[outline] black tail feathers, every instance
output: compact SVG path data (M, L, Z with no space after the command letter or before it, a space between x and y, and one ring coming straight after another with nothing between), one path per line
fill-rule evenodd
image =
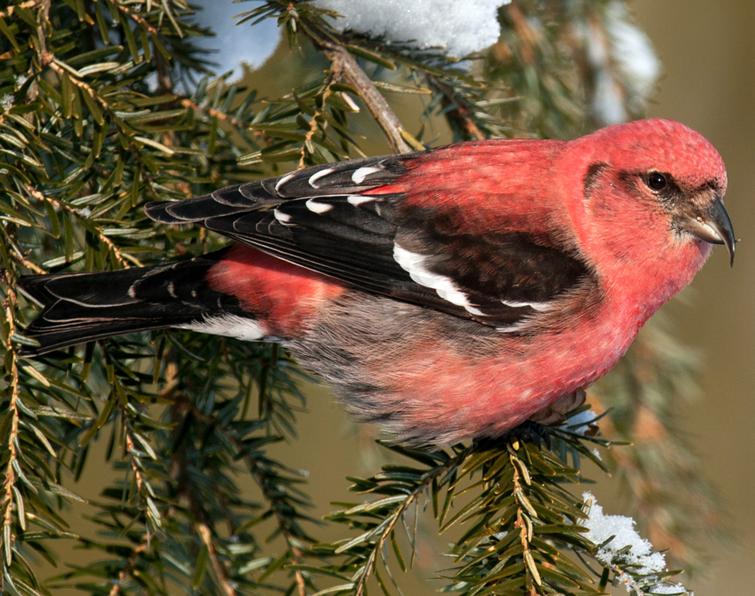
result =
M206 282L207 271L222 255L225 250L201 257L158 266L99 273L43 275L23 277L20 281L20 289L43 307L42 313L22 332L25 336L38 342L38 347L25 347L21 353L31 356L38 355L73 345L116 335L186 324L217 312L233 312L238 310L238 302L235 298L218 293L209 288Z

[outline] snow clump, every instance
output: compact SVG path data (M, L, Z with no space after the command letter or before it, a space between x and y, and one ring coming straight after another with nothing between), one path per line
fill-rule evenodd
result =
M599 547L594 557L602 564L614 572L618 583L623 585L627 591L637 594L690 594L683 585L665 582L661 578L667 570L664 553L655 552L651 543L639 535L635 528L635 521L629 517L618 515L606 515L594 496L586 491L583 496L587 518L581 522L587 529L585 537Z
M389 41L407 43L419 48L441 47L453 57L464 57L470 53L482 50L497 42L500 30L497 15L498 7L508 4L512 0L469 0L462 2L455 0L385 0L378 2L371 0L316 0L315 4L321 8L335 11L342 16L333 20L333 26L340 31L351 30L373 37L383 37Z

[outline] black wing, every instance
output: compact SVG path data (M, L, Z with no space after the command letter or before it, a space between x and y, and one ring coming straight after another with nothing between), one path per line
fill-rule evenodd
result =
M460 232L453 224L459 217L447 209L410 207L402 194L364 194L369 190L394 184L408 169L414 156L396 156L347 162L305 169L280 177L221 189L203 197L175 202L154 203L147 206L148 216L163 223L194 222L282 259L338 279L352 287L470 319L507 331L520 331L540 313L553 309L553 301L591 276L588 268L575 253L547 234L534 235L515 231L483 235Z

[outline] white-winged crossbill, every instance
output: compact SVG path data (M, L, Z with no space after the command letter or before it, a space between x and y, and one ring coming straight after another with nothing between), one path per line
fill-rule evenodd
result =
M712 243L725 244L733 258L735 238L722 198L728 184L721 156L701 135L677 122L655 119L609 127L568 142L549 140L494 140L459 144L422 153L373 158L316 166L274 178L225 188L195 199L148 204L146 212L156 223L201 225L235 241L220 252L169 264L112 272L28 277L22 287L45 308L24 333L40 342L38 353L117 334L169 326L250 340L279 341L303 364L328 381L358 419L378 421L400 439L438 444L475 436L500 434L603 375L623 355L646 320L672 296L688 284L707 259Z

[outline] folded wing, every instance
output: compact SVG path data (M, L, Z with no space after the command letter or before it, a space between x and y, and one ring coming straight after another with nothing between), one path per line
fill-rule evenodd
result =
M419 207L406 200L405 177L417 155L365 159L305 169L279 177L225 188L205 196L181 201L148 204L146 213L156 221L173 224L195 223L284 260L339 280L353 288L415 304L468 319L509 332L526 332L530 322L558 307L558 301L592 278L589 268L574 251L549 234L528 232L519 213L516 225L507 230L504 212L496 233L476 234L447 224L455 216L442 207Z

